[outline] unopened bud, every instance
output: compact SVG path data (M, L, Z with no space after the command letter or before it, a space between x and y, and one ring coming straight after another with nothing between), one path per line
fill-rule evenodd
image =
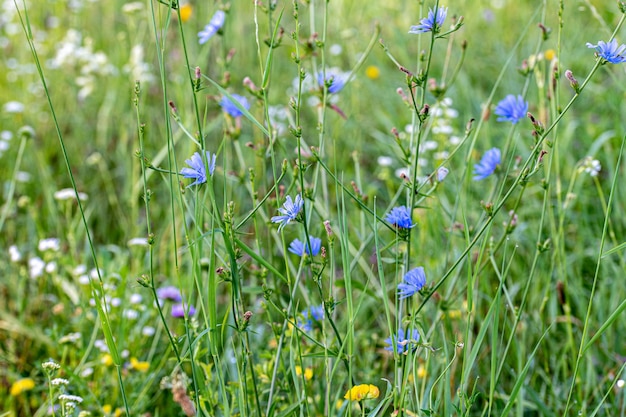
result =
M328 237L330 238L333 233L332 230L329 219L323 222L324 226L325 229Z
M246 322L249 322L253 314L251 311L246 311L243 316L243 320Z
M578 93L580 92L580 86L577 80L573 75L572 71L568 69L568 70L565 71L565 76L568 80L569 81L571 86L577 94Z

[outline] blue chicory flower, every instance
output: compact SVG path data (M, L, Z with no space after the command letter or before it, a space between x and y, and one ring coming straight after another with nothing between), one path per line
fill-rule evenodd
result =
M279 232L287 224L296 219L303 206L304 202L300 194L297 194L294 202L291 197L292 196L287 196L282 208L277 209L282 215L272 217L271 220L272 223L279 223Z
M444 180L447 176L450 170L443 166L442 166L437 169L436 176L437 182L443 182Z
M386 217L386 220L391 224L396 226L397 228L406 229L412 228L413 226L410 213L408 208L404 206L400 206L398 207L394 207L391 211Z
M171 313L172 317L177 318L181 318L185 317L185 307L186 307L183 303L173 304ZM196 310L193 306L194 305L189 305L189 308L187 312L187 316L191 317L195 314Z
M436 12L434 8L429 9L428 17L422 19L419 25L411 26L409 33L414 34L424 33L429 32L438 33L443 25L447 15L447 8L442 6Z
M310 237L310 246L306 244L298 239L293 240L290 245L288 249L291 253L301 256L304 256L305 253L309 255L316 256L319 252L321 248L321 239L314 237Z
M222 10L218 10L212 17L210 21L201 32L198 33L199 43L204 44L219 31L222 27L225 21L226 13Z
M207 180L206 168L200 152L195 152L191 158L185 161L190 168L185 167L180 172L183 177L187 178L191 178L196 180L188 186L205 183ZM215 169L216 159L216 155L209 152L205 150L207 160L209 167L209 175L213 175Z
M608 62L615 64L626 62L626 56L623 55L626 51L626 45L618 45L617 39L613 39L608 44L603 41L599 41L597 45L594 45L590 43L586 43L587 48L592 48L596 51L596 55L602 59Z
M496 168L501 162L501 151L497 148L493 148L487 151L486 151L479 163L474 165L474 180L476 181L484 179L488 177L493 174Z
M160 300L170 300L176 302L180 302L182 299L180 292L175 286L165 286L156 290L157 296Z
M321 70L318 74L317 78L319 86L323 89L325 82L329 82L328 91L329 94L335 94L342 90L347 80L347 75L337 70L327 69L325 73L325 79L324 74Z
M521 95L516 96L512 95L507 95L506 98L499 102L495 110L495 114L499 116L497 121L508 121L514 124L518 123L522 119L527 116L528 104Z
M405 274L403 282L398 285L398 295L400 299L404 299L412 296L419 291L424 287L426 283L426 278L425 273L423 267L418 267L409 271Z
M238 117L243 115L243 113L228 97L224 96L219 103L223 110L228 114L233 117ZM230 95L244 108L249 111L250 105L246 97L235 94Z
M401 354L408 350L407 348L409 344L419 342L420 336L418 330L414 329L410 335L405 335L404 329L399 328L397 334L384 340L387 345L384 350L398 352L396 353Z
M317 306L313 306L309 307L302 312L302 318L298 319L298 327L307 332L311 331L313 328L314 321L321 322L324 317L324 309L322 305Z

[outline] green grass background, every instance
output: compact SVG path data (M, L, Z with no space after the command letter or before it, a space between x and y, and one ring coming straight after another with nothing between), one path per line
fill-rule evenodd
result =
M410 360L394 357L383 350L389 323L382 305L398 308L392 297L405 248L383 227L373 240L372 218L329 179L317 188L314 201L326 210L312 213L310 229L335 257L322 276L338 300L336 319L349 347L350 374L317 345L287 329L274 415L360 415L361 409L344 404L342 408L324 409L324 397L340 401L352 380L379 385L387 405L378 415L390 415L404 389L410 390L404 408L418 415L503 415L509 412L518 416L625 415L624 389L615 387L626 357L624 302L626 295L624 249L603 257L591 310L587 316L612 180L618 175L605 251L624 242L626 197L617 161L624 132L624 67L610 64L600 67L583 93L547 140L546 151L556 162L533 176L516 211L520 222L499 250L490 253L490 245L502 237L513 197L496 216L486 235L423 308L416 319L426 344ZM182 367L188 375L194 372L205 415L258 415L252 385L258 386L264 415L282 317L268 302L287 310L292 290L245 253L239 259L243 283L240 307L256 314L245 337L230 328L230 283L220 280L216 300L207 299L209 268L228 263L224 245L195 230L199 217L189 188L180 207L166 175L149 170L146 185L152 192L149 218L144 206L133 76L123 71L133 45L141 44L155 81L142 84L138 104L139 121L145 125L143 154L157 166L168 170L167 100L175 102L181 122L193 135L197 128L177 18L168 19L167 6L153 2L159 36L164 36L167 95L163 95L149 1L138 12L124 13L120 1L48 1L42 7L28 2L28 15L78 189L90 196L83 206L109 296L122 299L122 307L110 309L112 328L120 350L151 364L147 374L122 365L120 372L132 414L183 415L168 390L158 386L163 377L172 376L176 361L149 293L136 282L149 268L145 248L128 248L128 239L147 235L146 219L156 237L152 257L155 282L179 285L194 304L217 309L224 343L217 354L201 334L209 325L205 315L188 325L167 318L175 335L200 338ZM6 220L0 233L0 409L8 415L45 415L49 398L41 362L51 358L60 363L74 393L85 398L82 408L100 416L104 405L123 407L116 367L104 364L94 341L103 338L97 313L89 303L91 288L80 284L72 271L79 264L94 266L76 203L55 200L54 191L71 186L44 92L18 18L7 11L0 33L3 40L0 74L1 104L16 100L26 105L23 113L0 112L0 129L15 134L0 164ZM574 94L562 72L569 68L581 82L596 60L584 43L608 39L622 14L613 1L566 1L559 19L560 1L447 1L449 23L453 15L465 17L462 29L435 45L430 76L440 79L446 60L448 76L461 57L461 42L468 41L464 62L455 83L446 92L459 116L450 120L454 135L462 137L469 119L477 125L485 111L507 95L525 92L531 111L548 127L559 109L546 97L552 69L545 58L528 77L517 71L531 54L555 50L559 65L558 95L562 108ZM346 118L327 108L324 118L325 163L348 188L353 180L381 217L403 185L393 172L404 165L389 129L411 124L412 113L394 90L406 86L406 78L377 43L337 101ZM446 164L451 174L415 212L410 268L423 264L430 284L437 282L466 248L471 234L486 220L480 204L517 176L474 184L465 180L482 153L492 147L515 146L505 162L528 158L533 142L531 122L523 119L514 131L491 115L483 124L469 157L467 145ZM299 2L301 47L327 24L326 41L302 62L308 72L324 58L326 65L351 70L380 27L379 39L402 65L413 71L429 40L406 33L432 4L414 1L366 2L332 0ZM274 146L275 168L265 155L266 137L244 117L239 138L224 136L225 120L219 107L220 92L206 82L197 97L207 149L220 152L214 186L217 205L224 213L233 200L235 224L254 207L250 189L262 196L269 192L284 157L290 162L283 184L293 196L300 185L294 170L296 139L286 132ZM262 84L255 34L254 3L231 1L222 34L199 46L196 37L218 5L195 2L192 17L182 25L190 64L234 94L244 94L243 78ZM310 270L283 252L297 230L287 228L283 242L267 222L282 202L272 195L259 214L237 233L239 238L282 273L302 277L295 300L300 307L322 303ZM79 67L55 69L48 66L69 28L78 30L118 71L97 77L93 93L77 100ZM273 20L284 7L282 45L274 50L268 102L289 109L289 88L298 72L293 59L294 4L278 1ZM302 105L303 141L318 147L319 108ZM540 221L547 250L539 256L520 321L512 328L536 252ZM197 148L172 120L178 170ZM27 260L34 255L57 263L57 271L30 279ZM595 179L577 170L586 155L599 160L603 169ZM23 376L38 381L34 391L10 396L10 385ZM49 236L61 238L61 252L39 253L36 242ZM574 376L579 348L606 323L611 324L587 349ZM272 33L267 17L259 11L260 42ZM310 382L296 375L294 366L313 367L315 374ZM259 121L264 119L262 102L246 94L253 103L250 111ZM337 235L332 247L321 223L329 218ZM9 261L8 247L15 244L23 254L22 262ZM318 340L339 349L327 325ZM31 125L35 136L21 142L18 129ZM441 150L452 150L445 136L432 135ZM77 331L81 336L76 343L60 343L62 336ZM204 240L206 253L196 253L186 244ZM428 174L442 161L430 156L423 173ZM306 171L309 180L322 178L313 162ZM140 335L146 324L158 328L152 339ZM537 24L541 21L552 31L544 42ZM365 76L368 65L381 70L378 79ZM392 156L392 167L379 166L378 156ZM200 230L212 229L215 219L207 214ZM124 318L125 307L139 311L138 319ZM130 295L142 294L144 303L131 307ZM493 91L496 79L510 58L502 83ZM550 189L546 196L541 182L550 170ZM17 171L30 173L29 181L16 181ZM387 402L387 385L383 377L397 389ZM500 363L502 373L495 385L490 384ZM331 45L341 45L341 54L330 54ZM387 294L381 289L380 278L387 279ZM255 183L250 184L249 169L255 169ZM254 369L255 382L244 365ZM211 197L202 193L207 208Z

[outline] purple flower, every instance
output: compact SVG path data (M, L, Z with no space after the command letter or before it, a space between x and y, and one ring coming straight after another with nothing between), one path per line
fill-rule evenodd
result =
M288 249L291 253L301 256L304 256L305 253L309 255L316 256L319 252L321 248L321 239L314 237L310 237L310 246L306 244L298 239L294 239L291 243Z
M508 121L514 124L518 123L522 119L527 116L528 104L521 95L516 96L512 95L507 95L506 98L499 102L495 110L495 114L499 116L497 121Z
M412 343L416 343L420 341L420 336L418 330L416 329L413 330L410 339L405 336L405 331L402 329L398 329L397 334L385 339L385 343L389 346L385 346L385 350L397 352L399 355L409 350L406 348Z
M172 310L171 313L172 317L177 318L181 318L185 317L185 308L186 306L181 303L177 303L172 306ZM188 308L187 315L190 317L194 315L196 311L193 305L189 305L189 310Z
M607 43L600 40L596 46L590 43L586 43L587 48L593 48L596 52L596 56L598 56L602 59L608 62L615 64L626 62L626 56L624 56L624 52L626 52L626 45L618 45L616 38Z
M324 73L321 71L319 72L317 77L319 85L322 89L327 82L329 84L328 89L328 93L333 94L337 93L343 89L347 80L347 74L346 74L334 69L327 69L325 73L326 77L324 79Z
M488 177L493 174L496 168L501 162L501 151L497 148L493 148L487 151L486 151L479 163L474 165L474 180L476 181L484 179Z
M239 107L231 100L228 97L224 96L219 103L223 110L228 114L233 117L238 117L243 115L243 113ZM239 105L247 110L250 110L250 105L246 97L240 95L234 94L230 95L237 101Z
M279 227L278 230L281 231L284 226L292 221L296 219L303 206L304 202L300 194L297 194L294 202L291 197L292 196L287 196L282 208L277 209L282 215L272 217L271 220L272 223L279 223Z
M421 290L426 284L426 279L423 267L417 267L407 272L404 277L404 281L398 285L398 295L400 299L404 299L410 297Z
M185 167L181 171L181 175L186 178L191 178L196 180L188 186L205 183L207 180L206 168L200 152L195 152L191 158L185 161L190 168ZM209 164L209 175L213 175L215 169L216 155L209 152L205 151L208 164Z
M198 33L199 43L204 44L220 30L224 24L226 15L224 11L218 9L212 17L210 21L201 32Z
M314 321L319 322L323 320L324 316L324 309L322 305L317 306L313 306L303 310L302 314L302 318L298 318L298 326L303 330L308 332L313 329Z
M386 216L386 220L391 224L396 226L397 228L406 229L412 228L413 226L410 213L408 208L404 206L400 206L392 209L390 213Z
M171 286L165 286L157 289L156 293L158 298L162 300L170 300L176 302L180 302L182 299L180 292L177 287Z
M409 33L414 34L424 33L429 32L438 33L443 25L447 15L447 8L442 6L436 12L433 8L429 9L428 17L422 19L419 25L411 26Z

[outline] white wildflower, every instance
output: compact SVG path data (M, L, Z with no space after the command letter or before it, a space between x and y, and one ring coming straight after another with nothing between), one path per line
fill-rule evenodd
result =
M144 237L137 237L130 239L127 243L127 244L129 247L138 246L148 246L148 239Z
M379 166L384 167L391 166L393 162L393 160L391 157L387 156L380 156L377 158L377 162Z
M51 385L56 386L67 385L69 384L69 380L62 378L55 378L50 381Z
M75 191L71 188L66 188L59 190L54 193L54 197L55 199L60 201L69 200L74 200L76 199L76 195ZM88 199L88 195L84 193L80 192L79 191L78 196L81 201L84 201Z
M48 238L44 239L41 239L38 244L38 247L39 251L43 252L48 251L52 251L56 252L60 250L60 240L57 238Z
M594 160L591 156L587 156L583 161L581 169L588 174L593 177L597 176L598 174L601 170L601 165L599 161L595 159Z
M34 257L29 259L28 263L29 269L29 274L32 279L34 279L42 276L43 274L46 263L40 258L38 257Z
M25 107L23 103L15 101L10 101L6 103L5 104L3 108L4 112L9 113L21 113L23 112Z
M62 394L57 398L61 401L64 402L68 401L78 403L82 403L83 399L82 397L74 395L66 394Z
M45 271L50 274L51 274L57 271L57 263L55 262L48 262L45 267Z
M58 341L61 344L70 343L74 343L78 342L81 338L81 334L77 332L73 332L75 333L70 333L61 337Z
M9 255L11 262L17 262L21 261L22 257L22 255L16 245L11 245L9 248Z

